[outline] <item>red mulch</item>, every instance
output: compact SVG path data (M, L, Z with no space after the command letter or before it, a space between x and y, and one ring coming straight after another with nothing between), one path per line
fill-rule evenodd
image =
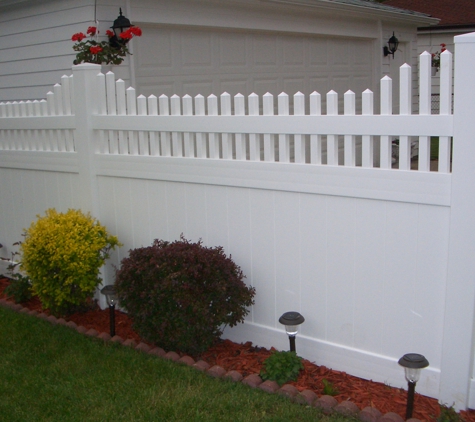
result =
M375 408L384 414L388 412L395 412L404 418L405 414L407 394L405 390L391 387L381 383L366 380L307 361L303 360L304 368L297 381L290 383L302 391L306 389L312 390L320 397L323 393L323 379L327 380L338 390L339 394L335 396L338 402L349 400L353 402L361 409L370 406ZM242 344L237 344L228 340L224 340L207 350L200 358L206 361L211 365L219 365L228 371L235 370L241 372L243 376L253 373L259 373L263 362L273 351L268 349L254 346L249 342ZM88 329L93 328L100 332L109 332L109 311L97 309L82 314L78 313L71 315L68 319ZM416 393L413 417L425 421L435 420L440 412L437 400ZM116 334L125 339L133 339L140 343L140 336L133 330L131 319L124 313L116 310ZM35 297L23 305L31 309L43 311L39 300ZM460 413L466 422L475 422L475 409ZM8 284L8 279L0 279L0 298L5 297L3 290Z

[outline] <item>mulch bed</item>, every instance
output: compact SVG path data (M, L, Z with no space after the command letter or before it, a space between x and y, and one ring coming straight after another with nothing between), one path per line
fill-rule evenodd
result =
M381 383L366 380L316 364L304 359L304 368L297 381L288 383L294 385L300 392L307 389L313 391L319 396L323 395L323 380L329 381L338 392L334 397L339 402L348 400L354 403L361 409L369 406L378 409L381 413L394 412L405 418L407 392L403 389L394 388ZM259 374L264 360L271 354L274 349L268 349L255 346L250 342L239 344L225 339L209 349L205 353L198 357L211 365L219 365L227 371L234 370L239 371L244 377L253 373ZM99 332L109 332L109 310L94 309L86 312L73 314L67 319L88 329L93 328ZM440 409L437 400L416 393L413 417L425 421L433 421L440 415ZM125 339L133 339L138 343L142 341L140 337L132 328L132 320L124 313L116 310L116 334ZM48 313L42 309L38 298L34 298L22 305L27 308ZM475 422L475 409L460 414L466 422ZM0 298L5 297L3 290L8 284L8 279L0 279Z

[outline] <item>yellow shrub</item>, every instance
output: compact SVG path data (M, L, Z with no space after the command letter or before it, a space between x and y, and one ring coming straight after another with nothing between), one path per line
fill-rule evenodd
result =
M53 313L64 314L73 311L75 307L83 305L92 297L97 287L101 282L99 275L99 270L109 256L109 251L120 245L118 238L107 233L107 229L89 214L85 215L79 210L70 209L65 213L59 213L54 209L48 209L44 217L38 216L38 220L31 225L25 232L25 239L21 245L22 263L22 268L31 279L33 293L39 297L44 307L49 308Z

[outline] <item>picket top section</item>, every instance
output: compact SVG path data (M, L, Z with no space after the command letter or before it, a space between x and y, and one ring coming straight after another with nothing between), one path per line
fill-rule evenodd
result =
M331 89L323 99L320 93L314 92L306 96L298 91L292 97L283 92L276 97L269 93L260 97L253 93L246 97L238 93L233 97L225 92L220 95L198 96L137 96L134 87L126 88L124 80L116 80L112 71L106 74L98 73L92 93L95 97L93 103L97 110L91 111L91 125L97 136L94 149L97 154L135 155L277 162L304 164L358 166L410 170L415 145L419 156L418 171L430 171L430 137L439 137L439 173L450 173L450 139L453 135L452 96L452 54L446 50L441 56L440 97L440 114L431 115L431 55L426 52L420 55L419 78L420 90L418 115L412 112L411 68L406 64L400 67L399 114L392 112L392 80L387 75L381 79L379 115L374 108L374 92L365 90L358 99L354 92L348 91L341 96ZM75 151L74 140L61 141L66 131L71 139L71 130L75 129L73 76L63 76L60 84L56 84L45 100L0 103L1 129L4 133L0 148L8 150ZM79 70L100 70L97 65L84 64L72 68ZM379 156L374 156L375 147L379 147ZM24 131L20 141L17 129ZM50 137L58 138L48 142L48 130Z

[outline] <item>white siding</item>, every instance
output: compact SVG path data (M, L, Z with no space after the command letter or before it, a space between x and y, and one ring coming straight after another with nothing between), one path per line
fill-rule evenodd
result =
M59 81L62 75L71 73L71 68L75 55L72 46L71 36L77 32L86 32L88 26L94 25L94 0L50 0L41 2L35 1L25 2L12 6L0 6L0 101L44 98L53 85ZM125 0L112 0L106 5L98 5L96 15L99 22L100 33L104 34L106 29L111 26L113 20L119 15L119 6L125 6ZM124 64L120 71L116 72L122 79L130 79L128 67Z

